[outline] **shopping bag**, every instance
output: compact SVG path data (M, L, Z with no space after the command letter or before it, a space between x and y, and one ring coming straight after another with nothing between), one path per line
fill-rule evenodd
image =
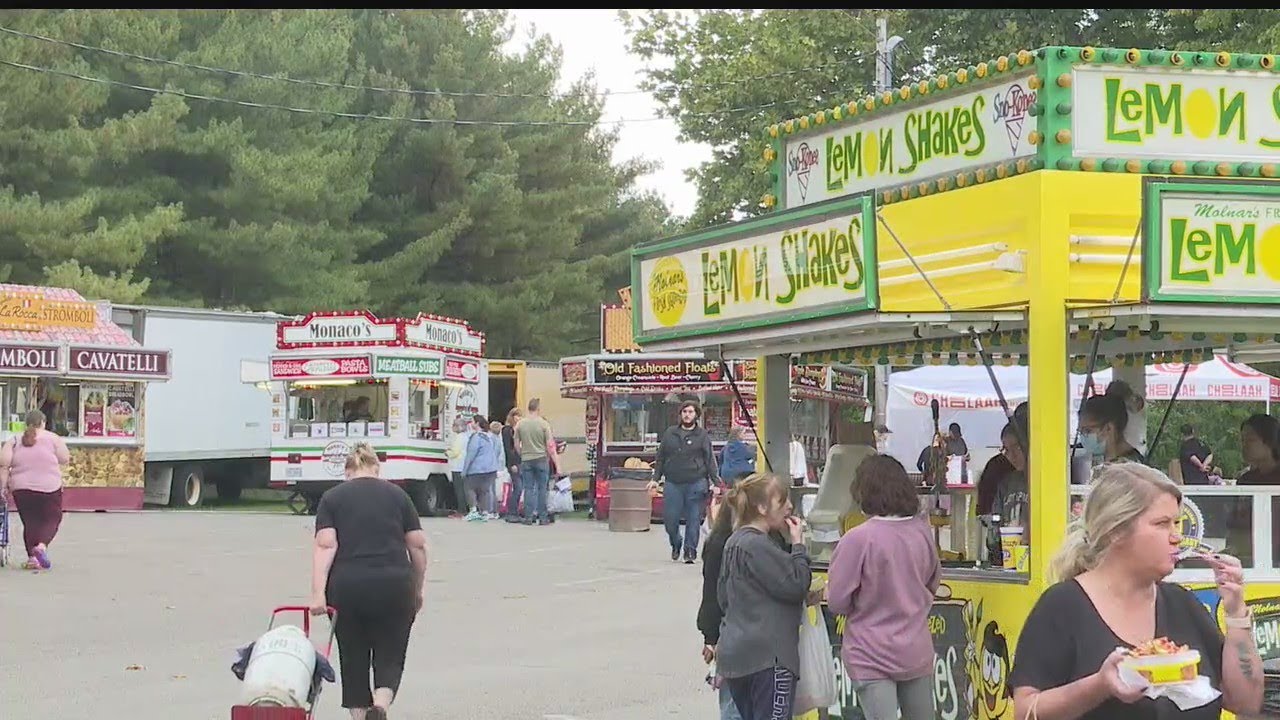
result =
M828 709L835 701L835 679L832 667L832 647L826 629L821 609L806 607L803 612L799 638L799 675L793 714L798 716L816 709Z
M553 489L548 492L547 508L549 513L572 513L574 510L574 506L571 489L567 490L561 490Z

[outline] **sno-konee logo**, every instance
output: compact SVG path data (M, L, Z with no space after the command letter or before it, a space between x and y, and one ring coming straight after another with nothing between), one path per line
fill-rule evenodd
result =
M1024 124L1029 115L1030 108L1037 101L1037 92L1024 88L1021 84L1012 84L1007 90L994 94L992 103L994 123L1003 123L1008 135L1011 152L1017 154L1022 137Z
M819 165L819 154L817 149L811 147L807 142L803 142L788 153L787 164L788 174L796 178L799 190L801 201L805 201L809 180L810 170Z

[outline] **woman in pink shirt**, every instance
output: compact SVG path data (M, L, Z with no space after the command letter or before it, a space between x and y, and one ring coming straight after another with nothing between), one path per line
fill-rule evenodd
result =
M842 643L842 657L866 720L897 720L901 711L901 720L935 720L933 679L935 655L927 620L940 579L940 565L936 543L914 487L899 461L884 455L871 455L859 465L852 489L854 499L868 519L842 536L830 562L827 591L830 611L847 617Z
M70 462L69 451L63 438L45 429L46 416L40 410L31 410L26 417L26 427L23 434L5 443L0 450L0 493L7 484L10 489L23 525L25 546L28 556L26 569L51 569L47 549L57 533L62 517L62 467Z

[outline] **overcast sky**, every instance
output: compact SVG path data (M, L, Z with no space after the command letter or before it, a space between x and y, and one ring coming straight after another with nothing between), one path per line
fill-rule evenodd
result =
M541 34L549 35L563 50L562 88L594 69L598 88L612 92L635 91L643 80L643 61L629 53L627 33L615 10L558 10L533 9L509 11L516 23L516 32L512 40L513 50L526 46L531 24ZM695 187L685 179L682 171L710 158L710 148L699 144L679 143L676 123L666 118L658 121L626 123L622 125L614 160L644 157L662 164L661 170L641 179L641 188L658 190L674 213L685 216L691 213L697 201ZM659 107L650 95L632 93L609 97L604 113L605 119L653 118L659 115Z

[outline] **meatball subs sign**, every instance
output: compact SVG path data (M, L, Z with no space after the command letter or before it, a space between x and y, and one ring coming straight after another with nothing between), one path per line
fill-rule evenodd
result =
M640 341L709 334L779 324L875 307L878 300L875 270L873 201L865 196L814 207L786 212L710 229L636 250L633 254L633 294L640 295L633 308L636 337Z

